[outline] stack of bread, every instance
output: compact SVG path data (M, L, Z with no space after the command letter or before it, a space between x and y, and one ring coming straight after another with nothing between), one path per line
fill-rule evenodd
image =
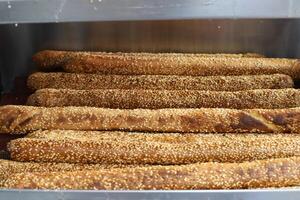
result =
M34 56L34 60L43 72L34 73L28 77L28 86L35 91L28 99L27 105L21 106L8 105L0 107L0 132L11 134L24 134L23 138L12 140L8 145L11 160L0 160L0 185L5 188L58 189L107 189L111 190L172 189L231 189L299 186L300 175L300 91L294 88L294 80L300 79L300 61L295 59L267 58L257 54L228 54L124 53L41 51Z

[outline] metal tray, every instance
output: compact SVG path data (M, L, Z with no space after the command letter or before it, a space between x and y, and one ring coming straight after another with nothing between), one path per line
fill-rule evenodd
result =
M141 0L11 0L9 1L0 1L0 24L26 23L33 22L67 22L90 21L132 20L182 19L225 18L300 18L300 1L296 0L231 0Z
M190 200L194 199L217 200L278 200L284 199L285 200L296 199L300 199L300 189L296 188L289 188L287 189L268 189L246 190L185 190L163 191L155 191L151 190L147 191L110 191L76 190L0 190L0 199L12 199L33 200L37 199L50 200L64 200L99 199L116 200L120 199L127 200L143 199L147 200L154 199L160 200L161 199L183 199Z

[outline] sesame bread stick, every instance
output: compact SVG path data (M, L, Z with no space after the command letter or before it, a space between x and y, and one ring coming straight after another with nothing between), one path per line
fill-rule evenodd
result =
M94 57L110 56L133 57L137 59L142 57L147 58L147 57L151 58L162 57L219 57L234 57L238 58L243 57L251 57L255 58L264 57L263 55L255 53L236 54L216 53L218 54L198 53L199 54L191 53L128 53L118 52L114 53L102 52L85 52L65 51L46 50L36 53L33 57L33 61L40 67L44 69L52 69L63 66L67 62L71 59L75 57L83 58L91 56Z
M63 89L76 89L80 90L101 89L142 89L175 90L182 90L186 89L191 90L231 91L258 89L271 89L292 88L294 85L292 78L284 74L264 75L240 76L207 76L209 77L201 76L176 76L154 75L137 75L139 76L113 75L87 74L64 73L60 72L48 73L39 72L31 74L28 78L27 83L28 87L34 90L46 88Z
M125 167L124 165L116 165L94 164L80 164L58 163L47 163L25 162L20 162L0 159L0 187L2 187L6 179L16 173L33 172L63 172L70 171L91 170L108 169ZM133 167L135 166L130 165L126 165L126 167Z
M272 159L240 163L204 163L176 166L155 166L105 170L83 171L79 171L60 173L53 172L47 173L20 173L9 177L5 183L5 188L24 189L61 189L104 190L177 190L200 189L240 189L255 188L278 187L286 187L299 185L300 173L300 157L294 157L290 158Z
M201 76L234 75L250 75L273 74L285 74L290 76L293 78L300 78L300 61L297 59L271 58L227 57L210 57L188 56L163 56L159 55L155 56L144 56L113 54L104 54L74 53L70 52L66 57L61 58L61 56L56 60L50 57L45 56L41 53L35 56L34 60L39 63L40 67L49 68L49 66L59 64L65 72L80 73L114 74L117 75L180 75Z
M90 73L105 74L128 75L179 75L202 76L235 75L250 75L273 74L277 74L279 73L288 75L296 79L300 78L300 61L296 59L270 58L241 58L219 57L199 57L195 58L189 57L184 58L180 57L163 57L153 58L146 57L138 59L131 57L105 56L98 57L91 57L84 58L76 57L69 60L63 66L63 71L74 73Z
M221 91L182 90L121 90L117 89L107 90L83 90L61 89L41 89L38 90L28 98L27 105L36 106L52 107L73 106L84 106L110 108L132 109L139 108L153 109L166 108L230 108L241 109L264 108L272 109L277 108L300 107L300 90L294 89L266 89L237 91L233 92Z
M238 162L272 158L300 156L300 134L263 134L259 135L247 134L232 134L228 135L218 134L186 134L164 133L160 134L142 133L103 133L99 132L51 131L49 132L42 132L42 137L35 137L31 135L29 138L24 138L13 140L9 143L8 148L12 159L18 161L51 162L84 163L95 164L99 163L112 164L136 164L140 165L149 164L160 164L164 165L179 164L184 164L213 161L218 162Z
M6 133L19 134L41 129L44 130L62 129L67 130L110 130L156 132L179 132L210 133L214 132L227 133L300 133L300 108L278 109L246 109L242 110L232 109L212 108L190 109L158 109L154 110L148 109L114 109L87 107L54 107L50 108L27 106L5 105L0 107L0 133Z

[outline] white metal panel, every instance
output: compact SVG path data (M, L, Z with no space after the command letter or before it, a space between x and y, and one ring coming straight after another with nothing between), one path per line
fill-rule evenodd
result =
M51 22L65 22L88 21L132 20L145 20L168 19L190 19L213 18L300 18L300 0L16 0L6 1L0 0L0 23Z

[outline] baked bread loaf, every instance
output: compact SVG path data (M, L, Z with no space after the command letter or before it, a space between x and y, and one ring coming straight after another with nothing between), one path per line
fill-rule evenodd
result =
M41 52L34 56L34 61L42 68L47 69L51 69L56 66L61 66L64 71L75 73L91 73L104 74L127 75L184 75L197 76L238 75L281 74L285 74L290 76L293 78L300 78L300 61L296 59L270 58L228 57L221 56L217 57L205 56L163 56L159 55L149 56L138 55L97 53L95 54L79 52L59 52L47 51L45 52Z
M111 130L134 131L165 132L178 132L211 133L215 132L224 133L300 133L300 108L278 109L246 109L242 110L214 108L190 109L158 109L154 110L148 109L114 109L87 107L54 107L50 108L26 106L7 105L0 107L0 132L13 134L24 133L40 129L44 130L47 129L51 130L55 129L74 130Z
M36 72L30 75L27 81L28 87L34 90L46 88L63 89L76 89L80 90L103 89L154 89L163 90L200 90L223 91L234 91L258 89L270 89L293 88L294 83L291 77L283 74L265 75L237 76L180 76L148 75L137 75L139 76L131 75L112 75L90 74L81 74L57 72L51 73Z
M13 140L9 143L8 148L10 153L11 159L18 161L51 162L84 163L103 164L136 164L140 165L149 164L160 164L164 165L179 164L184 164L213 161L218 162L239 162L260 159L300 156L300 134L263 134L259 135L247 134L231 134L227 135L221 134L179 134L171 133L153 134L149 133L93 132L63 131L44 131L29 137Z
M20 173L9 177L5 183L5 188L22 189L63 189L118 190L177 190L200 189L240 189L253 188L282 187L295 186L299 185L300 173L300 157L289 158L273 159L239 163L205 163L176 166L155 166L117 169L90 171L79 171L60 173L62 172L38 173Z
M123 165L116 165L94 164L80 164L58 163L47 163L25 162L19 162L8 160L6 160L0 159L0 188L4 186L3 185L6 179L14 174L18 173L33 172L62 172L71 171L90 170L109 169L126 167ZM136 166L130 165L126 165L127 168L132 167L138 167Z
M28 98L27 105L49 107L76 106L84 106L110 108L120 108L124 109L145 108L149 109L170 108L230 108L241 109L264 108L270 109L277 108L300 107L300 90L294 89L279 89L275 90L271 89L238 91L233 92L215 91L183 90L121 90L117 89L109 90L82 90L60 89L42 89L38 90Z
M234 57L238 58L243 57L251 57L255 58L264 57L263 55L255 53L235 54L217 53L219 54L211 54L203 53L205 54L183 53L125 53L119 52L115 53L99 52L87 52L61 51L49 50L45 50L37 53L33 56L33 61L40 67L44 69L52 69L63 66L67 62L71 59L75 57L86 58L90 56L96 57L109 56L132 57L136 59L143 57L147 58L147 57L151 58L170 57L199 57Z

